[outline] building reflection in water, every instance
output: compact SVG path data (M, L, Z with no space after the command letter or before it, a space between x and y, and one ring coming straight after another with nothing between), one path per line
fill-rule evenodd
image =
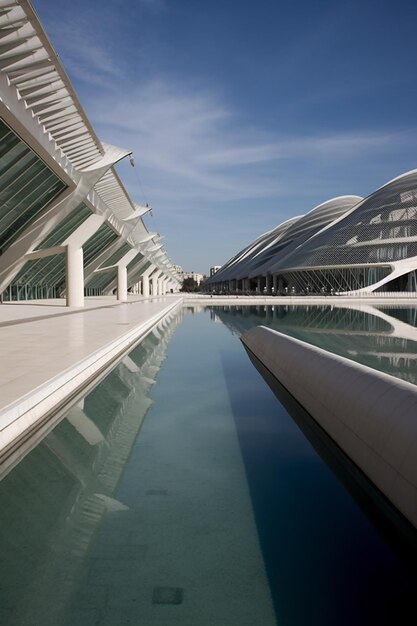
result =
M318 305L290 306L269 306L262 305L245 307L209 307L212 321L221 321L235 334L240 335L253 326L262 324L299 339L415 384L417 384L417 311L416 307L368 306L324 306Z
M95 533L105 513L127 509L126 505L113 497L141 426L152 401L149 394L165 356L167 346L175 328L181 320L182 313L177 311L166 318L87 395L84 400L71 408L60 424L0 482L0 525L3 530L0 540L0 623L31 625L35 624L52 625L64 623L70 601L84 572L83 567Z

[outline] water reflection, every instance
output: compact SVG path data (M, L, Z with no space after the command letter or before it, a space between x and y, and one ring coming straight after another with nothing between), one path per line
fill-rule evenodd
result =
M95 532L106 512L126 510L126 505L113 497L146 413L152 402L148 395L164 359L167 346L174 329L181 320L181 312L175 312L163 320L86 398L71 409L62 421L1 483L0 526L3 530L0 539L0 623L26 625L38 624L55 626L66 621L70 600L83 573L85 556L89 549ZM70 614L69 624L80 623L78 619L88 619L87 623L95 624L94 610L81 602L80 615ZM89 598L88 602L94 606L95 598Z
M262 324L299 339L415 384L417 384L417 308L408 307L338 306L307 305L309 306L288 306L210 307L212 321L221 321L234 333L240 335L253 326Z

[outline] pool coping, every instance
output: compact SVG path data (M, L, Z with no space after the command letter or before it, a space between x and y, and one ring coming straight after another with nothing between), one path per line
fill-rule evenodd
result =
M8 472L29 450L24 444L33 439L37 432L42 437L53 428L64 412L91 388L97 384L132 348L142 340L164 319L176 310L182 308L183 298L165 298L163 302L159 301L154 313L150 315L132 328L109 341L105 341L100 347L61 371L55 376L47 378L43 383L16 398L0 409L0 477ZM45 320L45 315L35 319L31 318L27 321L30 324ZM82 315L87 312L91 315L95 310L78 311ZM102 309L107 307L96 307Z

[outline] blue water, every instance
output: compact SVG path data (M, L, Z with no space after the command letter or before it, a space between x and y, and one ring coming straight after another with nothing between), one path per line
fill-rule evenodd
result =
M374 512L370 513L339 467L333 450L323 459L297 425L296 408L288 412L249 360L238 338L241 330L256 323L286 324L295 333L320 337L318 312L294 311L291 318L285 312L215 309L196 314L189 312L149 336L94 389L0 484L0 624L52 626L142 624L146 626L178 624L228 626L406 624L405 607L413 606L417 588L415 557L406 559ZM332 334L337 345L370 359L381 336L393 340L388 321L359 314L346 343L347 320L321 311L327 330L318 341L328 343ZM402 376L412 378L414 360L408 358ZM386 362L398 372L401 368L396 357Z

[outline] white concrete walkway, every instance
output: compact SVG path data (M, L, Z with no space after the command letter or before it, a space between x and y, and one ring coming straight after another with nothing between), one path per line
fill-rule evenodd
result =
M70 400L104 369L112 363L171 310L181 305L182 297L175 295L146 298L133 295L127 303L119 303L113 298L86 298L86 308L67 308L62 301L36 301L21 303L3 303L0 307L0 342L1 350L0 371L0 463L22 439L33 433L51 414Z

